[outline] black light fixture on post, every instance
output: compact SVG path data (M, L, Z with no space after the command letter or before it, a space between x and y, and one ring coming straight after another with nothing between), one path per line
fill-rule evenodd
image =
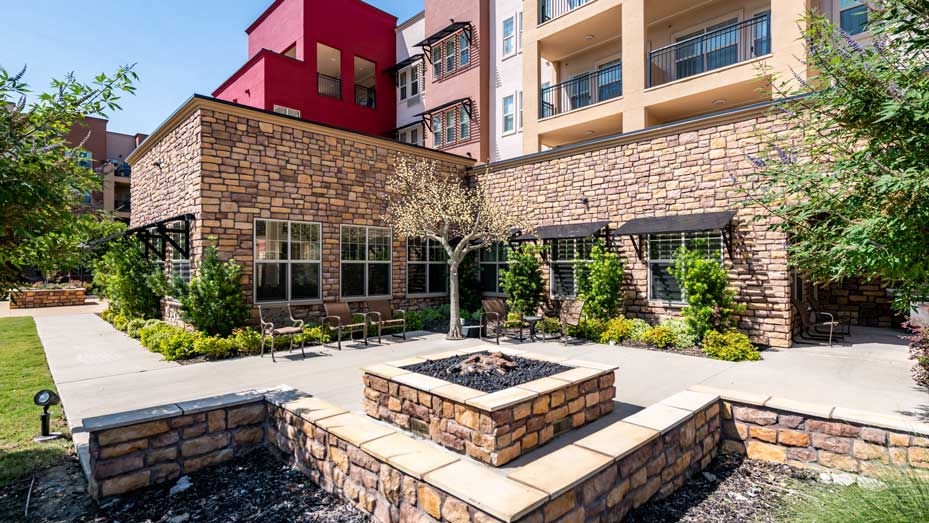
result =
M41 420L41 435L34 438L35 442L44 442L56 439L62 437L61 433L54 433L50 432L50 419L49 408L60 403L60 399L55 392L48 390L40 390L34 397L34 403L38 406L43 407L43 413L40 418Z

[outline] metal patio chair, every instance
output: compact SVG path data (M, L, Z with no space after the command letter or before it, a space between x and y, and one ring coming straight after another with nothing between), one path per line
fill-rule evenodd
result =
M580 299L568 299L562 303L559 315L562 333L562 343L568 344L568 327L572 327L577 328L583 320L583 316L584 300Z
M270 339L270 352L273 362L276 362L274 340L275 336L290 336L289 352L293 351L295 344L295 336L303 333L304 320L293 318L292 310L289 304L272 306L258 305L261 328L261 348L260 357L264 356L266 339ZM300 345L301 355L305 360L305 337L301 337Z
M797 314L801 324L799 336L806 340L823 341L827 341L831 348L834 340L843 338L843 335L838 332L839 322L835 320L833 314L816 312L811 306L801 304L791 299L791 304Z
M367 304L367 314L368 322L372 325L376 325L378 330L378 343L382 343L382 333L383 329L401 329L401 333L399 336L406 340L406 311L401 309L393 309L390 301L372 301ZM398 337L397 333L393 331L392 336ZM400 317L397 316L399 312Z
M363 317L361 322L354 322L354 315L351 311L346 303L336 302L324 303L325 315L322 322L337 333L337 344L338 350L342 350L342 338L343 332L348 332L350 339L354 339L354 333L360 330L363 334L364 345L368 346L368 338L367 334L368 330L367 315L363 313L360 313Z
M480 322L482 338L489 338L490 326L494 326L495 340L499 346L501 332L506 333L507 330L518 332L518 340L523 341L523 328L529 325L520 318L515 326L506 326L510 323L508 320L508 309L505 300L501 298L484 298L482 301L482 311L480 317Z

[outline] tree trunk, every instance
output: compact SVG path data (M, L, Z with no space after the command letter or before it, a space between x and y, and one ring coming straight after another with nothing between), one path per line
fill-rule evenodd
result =
M450 306L449 331L447 337L448 340L459 340L463 339L460 317L459 294L459 287L458 268L460 260L449 260L449 288Z

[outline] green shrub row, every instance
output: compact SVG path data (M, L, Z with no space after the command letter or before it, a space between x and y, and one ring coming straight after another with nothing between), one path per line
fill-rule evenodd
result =
M182 360L202 357L212 360L260 353L261 332L251 328L234 329L229 336L211 335L204 333L170 325L160 320L129 319L121 314L107 310L100 314L102 318L112 323L114 327L139 340L148 350L162 354L167 361ZM302 341L308 344L322 344L330 342L331 336L328 328L314 325L305 327L303 334L298 334L294 340L297 345ZM290 336L275 337L274 344L276 348L287 348L290 343Z

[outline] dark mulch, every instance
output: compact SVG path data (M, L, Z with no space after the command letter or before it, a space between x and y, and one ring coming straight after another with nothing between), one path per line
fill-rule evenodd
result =
M723 454L712 463L705 474L697 474L678 491L662 501L647 504L631 512L625 521L629 523L704 523L711 522L744 523L774 523L782 520L784 507L789 499L796 498L799 493L813 489L824 488L813 473L783 465L747 460L740 456Z
M675 354L679 354L696 357L705 358L709 358L709 356L704 353L700 347L696 346L684 348L669 348L663 349L644 343L629 341L625 341L615 345L618 347L626 347L649 350L651 351Z
M76 522L83 523L193 523L248 522L345 523L367 523L371 521L367 515L321 489L307 477L276 459L268 451L260 450L248 455L190 475L190 488L174 495L169 494L173 483L155 487L107 502L98 507L83 491L84 485L77 465L71 473L69 491L62 497L58 487L53 487L50 492L39 491L33 492L32 513L28 523ZM15 502L18 518L8 521L22 521L23 499Z
M495 392L566 371L572 368L560 364L517 357L512 358L518 363L517 367L502 375L496 373L463 375L456 373L448 373L447 369L473 355L469 354L415 364L403 367L407 370L441 379L464 386L489 393Z

